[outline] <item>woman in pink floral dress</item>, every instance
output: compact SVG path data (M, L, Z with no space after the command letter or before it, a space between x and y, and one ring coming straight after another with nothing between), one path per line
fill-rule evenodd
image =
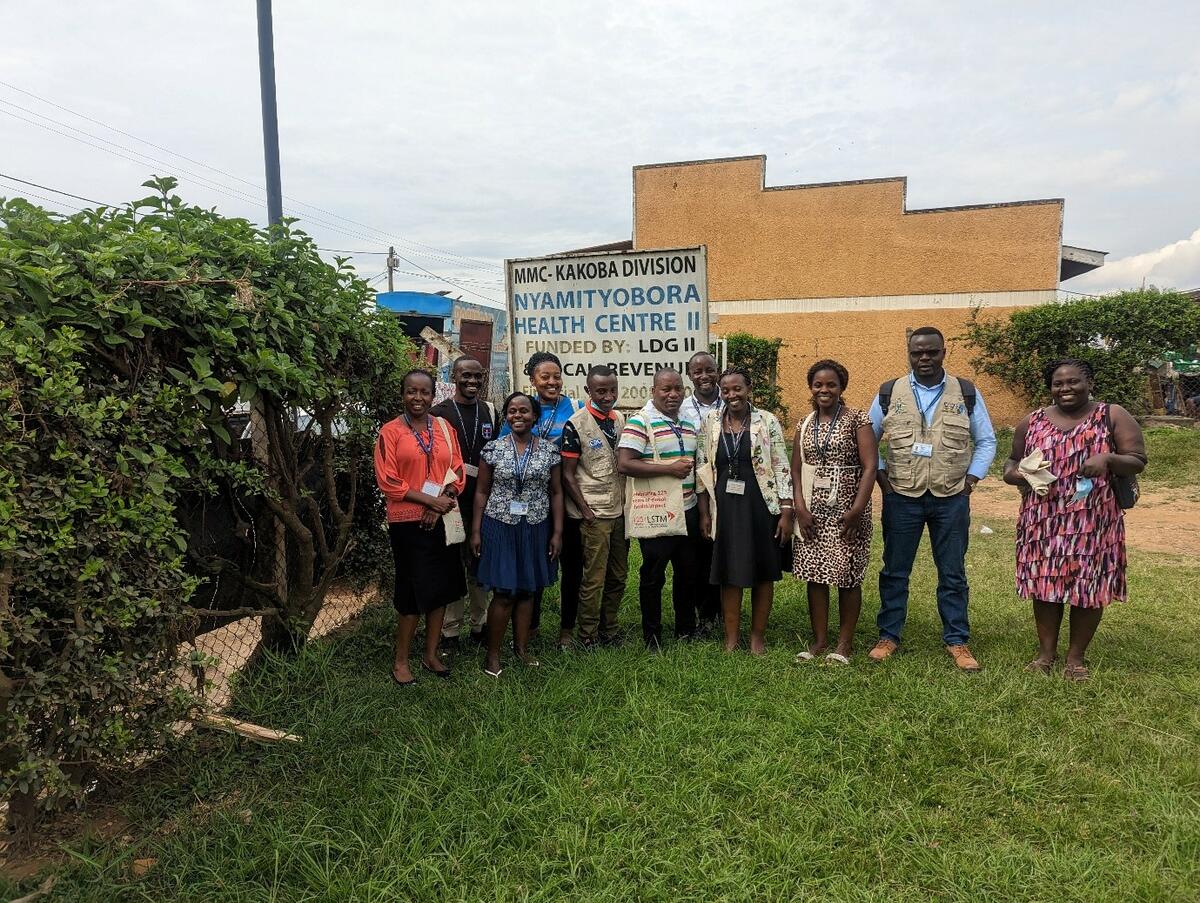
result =
M1043 372L1053 404L1029 414L1016 429L1003 480L1020 488L1023 497L1017 527L1017 592L1021 596L1032 600L1040 652L1026 667L1031 671L1049 674L1056 659L1060 627L1065 607L1070 607L1070 634L1064 677L1085 681L1090 675L1083 658L1109 602L1126 599L1126 558L1123 515L1113 490L1112 476L1134 476L1145 468L1144 438L1137 423L1121 406L1092 401L1093 377L1091 365L1079 360L1052 361ZM1054 478L1040 495L1020 468L1021 460L1039 449Z

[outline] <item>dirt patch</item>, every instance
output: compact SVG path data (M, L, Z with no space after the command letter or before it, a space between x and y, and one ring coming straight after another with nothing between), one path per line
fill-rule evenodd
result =
M1194 555L1200 551L1200 502L1195 492L1183 489L1143 490L1136 507L1125 512L1127 547L1144 551ZM990 478L978 486L972 496L971 507L974 514L1015 524L1020 500L1017 489Z

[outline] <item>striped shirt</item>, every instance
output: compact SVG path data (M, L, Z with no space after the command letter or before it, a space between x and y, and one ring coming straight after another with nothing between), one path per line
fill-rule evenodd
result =
M695 461L697 442L696 432L697 425L682 417L677 420L670 420L650 402L637 413L628 417L617 447L636 451L642 459L653 459L656 446L660 460L669 461L683 456ZM683 502L685 511L697 505L695 492L695 467L683 481Z

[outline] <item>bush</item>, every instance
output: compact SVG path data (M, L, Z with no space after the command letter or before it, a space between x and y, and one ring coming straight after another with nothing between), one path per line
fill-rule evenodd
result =
M1138 413L1148 411L1145 364L1160 354L1192 344L1200 334L1200 305L1184 294L1151 288L1140 291L1124 291L1096 298L1083 298L1018 310L1007 320L984 319L978 309L973 311L963 338L977 352L972 361L979 371L992 375L1036 405L1046 396L1041 369L1054 358L1075 357L1088 361L1095 370L1097 396Z
M390 315L375 314L373 293L344 263L325 264L309 238L285 225L269 233L172 197L173 179L145 183L158 192L121 210L103 209L62 218L17 199L0 204L0 656L0 799L8 799L13 822L28 824L37 811L78 799L99 768L119 766L167 743L170 725L195 702L175 681L177 650L197 622L188 600L203 578L219 574L240 584L264 620L265 642L289 649L302 641L360 532L363 545L377 544L383 526L358 504L378 505L370 490L372 440L380 421L397 409L401 379L412 363L412 347ZM215 537L185 513L188 498L202 511L221 511L233 534ZM254 539L274 535L286 540L286 573L277 578L275 544ZM250 408L252 441L240 440ZM365 581L370 562L359 561L356 576Z
M774 413L785 423L788 416L788 409L782 399L782 391L777 384L777 373L779 353L784 344L781 338L764 338L745 332L734 332L725 337L727 352L727 365L745 368L751 375L753 382L753 401L756 406Z

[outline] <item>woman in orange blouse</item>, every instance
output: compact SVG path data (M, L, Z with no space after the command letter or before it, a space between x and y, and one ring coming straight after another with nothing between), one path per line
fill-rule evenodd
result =
M416 683L407 659L421 613L426 616L426 636L421 668L439 677L449 678L451 671L439 658L438 647L445 606L466 594L465 580L458 545L447 546L443 516L456 508L456 497L465 485L464 463L454 430L442 419L429 414L435 391L434 379L427 371L415 370L406 375L402 384L403 414L382 426L374 450L376 482L386 499L389 536L395 564L394 606L398 614L395 642L393 680L402 687Z

